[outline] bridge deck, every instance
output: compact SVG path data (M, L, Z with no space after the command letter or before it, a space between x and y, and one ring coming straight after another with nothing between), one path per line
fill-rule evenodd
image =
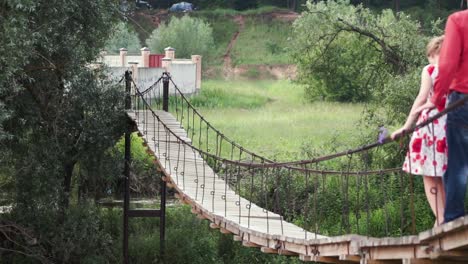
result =
M299 255L301 260L331 263L468 263L468 218L463 218L417 235L397 238L373 238L356 235L350 235L335 237L328 237L306 231L302 228L287 222L280 215L264 209L241 196L225 179L229 175L217 175L199 153L186 144L191 142L186 132L179 122L169 113L161 111L154 111L159 120L148 111L132 111L127 113L135 123L150 153L155 156L169 186L175 189L180 200L192 206L192 212L202 218L210 220L212 228L219 228L222 233L233 233L235 240L241 241L245 246L261 248L262 252L289 255ZM169 129L177 136L172 135ZM181 138L185 143L177 138Z

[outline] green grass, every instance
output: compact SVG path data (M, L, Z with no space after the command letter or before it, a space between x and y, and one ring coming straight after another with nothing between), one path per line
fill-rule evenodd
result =
M204 16L225 16L246 15L257 15L271 12L276 11L290 11L290 10L273 6L261 6L261 7L254 9L250 9L242 11L226 8L218 8L210 10L205 10L195 11L194 14L196 14Z
M234 65L254 65L265 64L269 65L280 64L286 64L291 63L290 57L286 50L287 44L287 40L291 30L291 24L286 22L274 21L258 17L246 19L245 29L241 32L233 49L232 56Z
M245 147L266 156L283 160L294 158L304 158L303 149L316 150L325 148L329 150L330 146L344 149L358 144L356 139L360 134L361 128L357 124L361 117L364 107L359 104L351 104L320 102L311 103L304 100L304 88L285 80L279 81L240 81L232 82L209 80L202 83L202 94L191 101L196 103L199 110L207 119L211 123L224 134Z

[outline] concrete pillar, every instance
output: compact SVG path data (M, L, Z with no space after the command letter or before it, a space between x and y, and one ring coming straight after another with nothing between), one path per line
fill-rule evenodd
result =
M164 68L166 72L171 72L172 59L168 57L164 57L162 60L162 68Z
M167 47L166 49L165 47L165 57L173 59L175 59L175 49L171 47Z
M192 55L191 57L192 61L196 66L196 88L197 90L201 89L202 70L201 65L202 67L202 56L200 55Z
M145 47L141 49L142 63L142 67L149 67L149 62L150 52L149 48Z
M127 65L127 54L128 50L125 48L121 48L120 51L120 58L121 66L126 67Z

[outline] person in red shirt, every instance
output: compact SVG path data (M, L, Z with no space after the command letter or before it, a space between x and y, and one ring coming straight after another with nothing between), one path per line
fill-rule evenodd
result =
M439 73L434 85L434 94L429 102L422 106L419 110L437 107L439 110L444 108L444 98L448 93L449 105L468 96L468 10L457 12L449 16L446 24L445 33L445 38L441 49L439 61ZM446 195L446 203L444 217L444 221L448 222L465 215L464 206L468 172L468 102L465 101L463 105L447 114L447 124L448 168L444 175L444 184Z

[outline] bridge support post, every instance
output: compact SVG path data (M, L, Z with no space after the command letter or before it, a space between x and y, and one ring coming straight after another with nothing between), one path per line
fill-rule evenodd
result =
M162 180L164 175L162 173L160 182L161 184L161 194L160 192L161 198L160 209L161 213L160 220L160 254L162 259L166 258L165 257L165 226L166 202L166 182Z
M124 263L127 264L129 263L128 254L128 242L129 232L128 228L129 212L129 199L130 201L129 190L131 153L131 125L128 121L125 133L125 151L124 180L124 194L123 217L124 215L123 224L123 251ZM132 80L130 71L126 71L125 74L126 93L125 102L125 107L126 111L131 110L131 84Z

